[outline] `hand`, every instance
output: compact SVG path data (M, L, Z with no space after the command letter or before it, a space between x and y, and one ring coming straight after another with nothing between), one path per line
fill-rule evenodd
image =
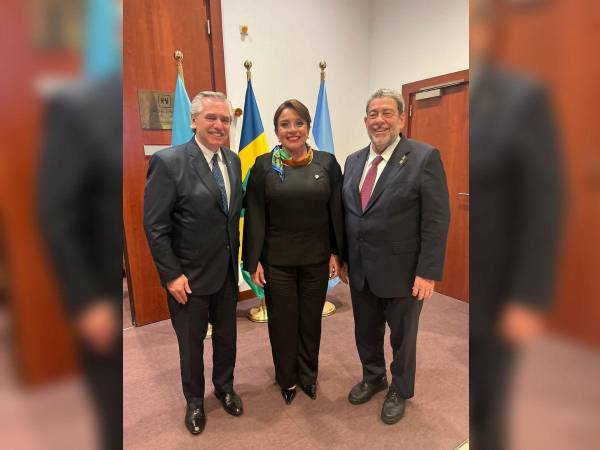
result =
M175 279L167 283L167 287L168 291L172 294L176 301L181 304L186 304L188 300L187 295L192 293L186 276L182 274L182 275Z
M426 279L416 276L412 290L412 295L419 300L423 300L428 299L432 296L434 289L435 281Z
M337 255L331 254L329 262L329 279L332 279L339 275L340 271L339 260Z
M347 263L344 263L340 270L339 276L342 282L346 284L348 284L348 267Z
M253 273L251 277L254 284L263 288L265 283L266 285L266 280L263 267L262 266L260 262L258 262L257 268L255 272Z
M533 308L512 301L505 306L500 319L500 332L503 338L510 344L516 346L521 346L530 342L542 333L544 328L544 318L541 312Z
M104 353L110 350L114 343L119 331L117 321L118 317L114 307L114 302L109 299L99 299L81 313L78 318L75 325L77 330L87 344L95 351L99 353Z

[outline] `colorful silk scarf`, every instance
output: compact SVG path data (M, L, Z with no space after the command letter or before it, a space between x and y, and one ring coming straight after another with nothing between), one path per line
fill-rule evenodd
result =
M313 151L307 143L307 151L305 156L299 160L293 160L291 155L287 152L283 146L279 145L274 148L272 152L272 169L277 172L282 182L284 181L284 166L295 167L306 166L312 161L313 155Z

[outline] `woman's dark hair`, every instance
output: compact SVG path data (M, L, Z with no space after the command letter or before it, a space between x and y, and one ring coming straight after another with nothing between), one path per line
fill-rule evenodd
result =
M311 123L311 117L309 112L307 108L304 104L299 101L295 99L290 99L283 102L277 109L274 115L274 126L276 131L278 127L278 120L280 116L284 109L289 108L295 111L307 124L309 130Z

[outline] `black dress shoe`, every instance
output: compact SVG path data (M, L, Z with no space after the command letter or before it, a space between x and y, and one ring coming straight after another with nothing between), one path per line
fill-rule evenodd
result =
M311 398L315 400L317 396L317 387L316 383L312 383L314 384L302 385L301 386L302 390Z
M291 404L296 394L296 387L288 389L281 389L281 393L287 405Z
M188 404L187 406L185 418L185 425L189 432L194 435L200 434L204 430L206 422L206 417L204 412L203 405Z
M381 418L384 423L389 424L394 424L400 420L403 417L405 408L405 399L401 397L399 393L392 387L391 387L388 392L384 401L383 406L381 412Z
M233 391L229 392L215 392L215 396L220 400L223 407L226 412L234 416L239 416L243 414L243 406L242 401L238 394Z
M358 405L366 402L371 399L374 394L380 391L386 390L388 386L387 379L383 378L379 382L374 384L368 383L364 380L354 386L351 390L348 396L348 399L351 404Z

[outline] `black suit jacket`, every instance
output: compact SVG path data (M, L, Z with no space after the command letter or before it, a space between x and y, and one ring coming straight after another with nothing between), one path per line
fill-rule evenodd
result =
M360 201L359 184L369 152L369 146L348 156L345 165L342 197L345 214L350 282L353 288L363 290L366 278L372 292L379 297L387 298L411 296L415 275L428 279L440 280L442 276L450 213L446 177L438 150L427 144L402 137L377 181L367 207L363 213Z
M470 261L471 271L470 284L472 331L480 327L482 332L489 332L489 320L495 320L505 301L514 300L539 308L547 307L550 303L563 197L561 168L555 127L551 109L544 89L533 81L524 77L499 70L492 66L484 66L471 92L470 107L470 191Z
M344 243L343 216L341 198L342 172L336 159L332 154L322 151L314 151L312 163L304 167L292 169L293 174L286 168L286 178L283 183L271 167L272 153L265 154L258 157L250 173L245 200L243 257L244 269L251 273L255 272L259 261L273 265L286 266L296 266L313 264L328 260L331 253L338 255L340 259L344 259Z
M220 289L224 282L230 263L238 280L239 219L242 203L241 164L238 155L226 148L221 148L227 166L231 189L228 215L222 208L220 192L208 164L194 138L190 142L156 152L150 161L145 189L144 210L144 226L150 249L163 286L183 273L188 278L192 292L197 295L209 295Z
M48 105L44 144L40 163L39 186L39 216L44 237L70 312L76 316L98 299L112 298L121 312L122 290L123 225L122 220L122 83L120 75L101 80L81 82L54 95Z

